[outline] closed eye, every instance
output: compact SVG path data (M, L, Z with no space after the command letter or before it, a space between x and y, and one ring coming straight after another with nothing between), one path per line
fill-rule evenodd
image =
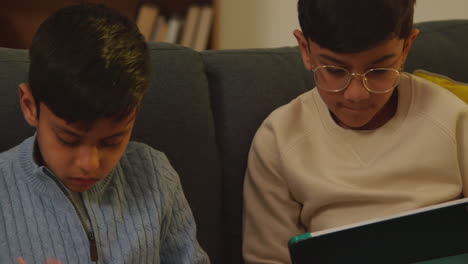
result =
M331 74L338 75L342 75L344 72L345 74L344 70L336 68L327 68L327 72Z
M123 141L121 137L115 139L109 140L105 140L100 143L100 146L103 147L107 147L111 148L120 146L121 145Z
M62 138L57 135L58 136L56 136L59 142L63 145L69 147L73 147L71 148L79 146L81 142L79 140L69 141Z

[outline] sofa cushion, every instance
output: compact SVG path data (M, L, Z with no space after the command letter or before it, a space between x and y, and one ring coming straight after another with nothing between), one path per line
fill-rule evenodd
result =
M27 124L22 115L19 105L18 88L18 84L27 80L27 72L29 63L27 50L0 48L0 122L3 123L0 136L0 153L22 142L26 138L34 134L34 129Z
M465 102L468 103L468 83L458 82L450 78L450 77L435 73L430 72L422 69L417 69L413 74L437 84L442 87L445 88L456 95Z
M261 49L221 51L204 51L203 56L210 85L213 111L215 119L218 143L222 157L222 162L224 182L223 192L226 248L226 263L241 263L241 226L243 178L245 171L248 153L252 139L257 129L270 112L293 99L302 93L314 87L312 74L304 69L297 48L278 48L276 49Z

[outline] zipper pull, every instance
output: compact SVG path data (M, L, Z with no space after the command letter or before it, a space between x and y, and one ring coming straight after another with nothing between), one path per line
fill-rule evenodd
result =
M90 232L89 234L88 232L88 237L90 248L90 253L91 259L93 262L97 262L98 258L98 255L96 241L92 232Z

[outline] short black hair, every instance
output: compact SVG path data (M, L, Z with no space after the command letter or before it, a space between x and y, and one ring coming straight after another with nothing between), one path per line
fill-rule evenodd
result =
M372 48L382 41L390 38L397 37L401 39L407 38L412 31L415 0L298 0L298 11L299 21L304 37L308 40L312 40L322 47L326 48L339 53L353 53L363 51Z
M46 19L40 26L33 39L32 45L29 51L30 62L29 71L29 85L39 111L40 102L44 103L55 115L68 122L80 122L91 123L100 118L113 118L120 121L137 110L140 106L145 92L149 85L151 68L148 48L136 25L128 18L117 11L100 4L80 4L62 8Z

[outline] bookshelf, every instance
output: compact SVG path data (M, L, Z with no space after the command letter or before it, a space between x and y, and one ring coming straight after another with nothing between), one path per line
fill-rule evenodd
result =
M199 51L207 49L216 49L218 46L217 32L218 6L218 0L141 0L136 15L136 22L148 42L167 42L174 43L189 47Z
M188 8L191 4L200 4L213 6L214 12L213 21L217 21L216 11L218 7L218 0L45 0L41 1L33 0L17 0L13 1L6 1L2 2L2 8L0 8L0 37L0 47L15 48L20 48L25 49L29 48L34 34L42 21L51 14L58 9L68 5L82 3L101 3L116 9L129 17L135 21L138 14L139 9L142 4L151 2L159 6L162 14L169 15L176 14L182 17L186 15ZM216 22L214 22L210 32L210 38L207 48L216 48L218 43L216 29Z

